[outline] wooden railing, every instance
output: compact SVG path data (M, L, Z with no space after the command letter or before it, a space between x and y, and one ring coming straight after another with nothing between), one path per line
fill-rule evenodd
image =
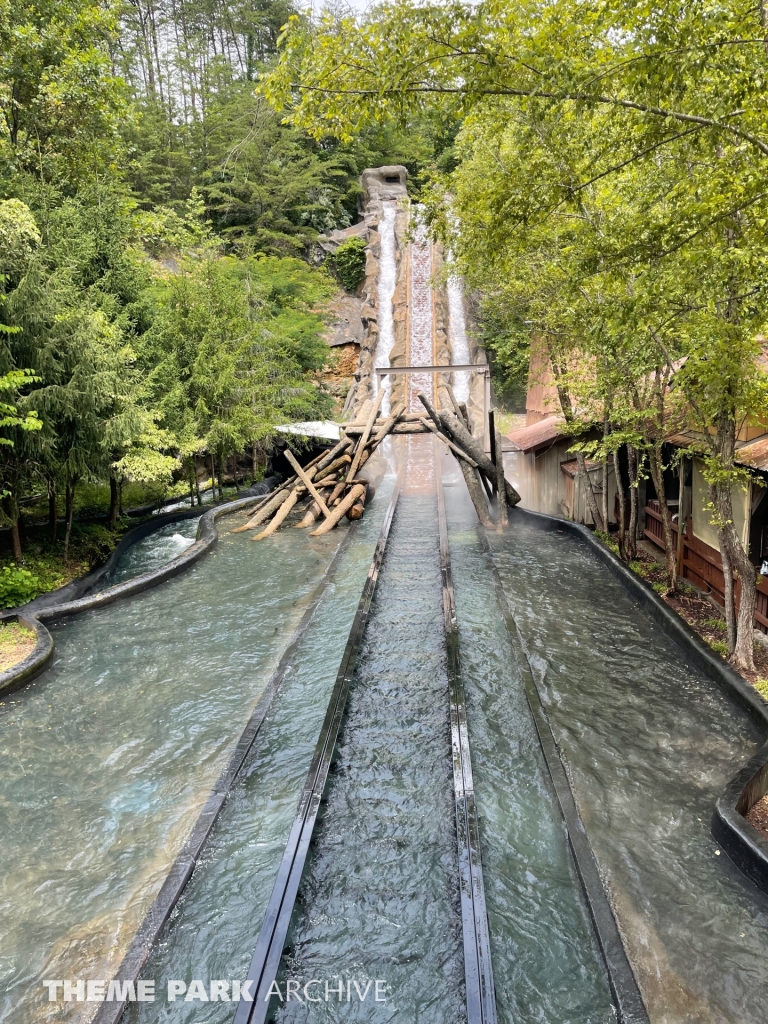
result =
M710 594L719 605L724 606L724 578L720 553L693 535L692 519L687 517L682 540L682 558L681 575L706 594ZM652 501L645 508L646 518L645 537L661 549L665 549L662 520L657 501ZM755 617L755 627L768 634L768 578L760 576L758 581ZM678 522L672 522L672 529L676 550L678 542ZM740 581L735 582L735 597L737 608L740 598Z

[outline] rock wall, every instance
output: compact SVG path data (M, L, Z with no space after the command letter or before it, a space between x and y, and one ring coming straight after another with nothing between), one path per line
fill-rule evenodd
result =
M329 253L348 237L357 236L366 239L366 262L364 279L347 304L347 323L337 325L337 338L329 344L341 345L352 340L359 345L359 355L353 380L344 407L344 414L350 418L358 418L375 394L373 370L379 337L379 286L381 251L380 229L386 202L397 202L394 228L395 240L396 281L392 302L394 344L388 356L392 366L406 366L408 338L409 290L410 283L409 212L406 167L396 165L365 169L361 176L362 193L359 201L360 223L333 233L321 245ZM451 350L450 323L443 254L440 246L432 246L433 276L437 284L434 293L433 306L436 363L449 365L454 361ZM485 362L485 354L476 343L474 303L465 295L464 306L472 362ZM481 426L483 403L483 381L481 376L471 375L469 409L478 430ZM405 401L405 376L399 375L391 378L391 402ZM438 377L438 383L451 383L450 374ZM349 322L350 313L356 324Z

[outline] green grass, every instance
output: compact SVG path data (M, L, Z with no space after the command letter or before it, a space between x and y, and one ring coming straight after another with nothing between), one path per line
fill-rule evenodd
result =
M728 648L728 643L724 640L708 640L706 641L715 652L727 658L729 653Z
M727 631L727 625L724 619L718 618L710 618L702 621L701 626L708 629L715 630L719 632L726 633Z
M0 625L0 671L4 671L21 661L31 653L36 644L36 635L34 631L26 628L17 623L6 623Z
M754 683L754 687L758 692L764 699L768 700L768 679L759 679Z

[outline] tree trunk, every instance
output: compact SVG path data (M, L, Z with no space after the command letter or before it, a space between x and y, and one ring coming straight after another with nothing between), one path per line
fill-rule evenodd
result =
M734 527L731 487L730 481L709 486L718 522L718 536L725 579L725 597L729 655L736 666L745 671L754 672L754 617L756 601L756 571ZM734 592L734 569L738 574L740 585L740 597L738 614L735 609Z
M609 532L608 484L608 465L607 458L604 456L602 463L602 502L601 515L605 532ZM609 432L609 424L606 417L603 424L603 432L604 444Z
M115 528L118 514L119 494L118 482L114 474L110 474L110 500L109 515L108 519L110 527Z
M19 508L14 496L11 499L11 534L14 560L21 565L24 561L20 535L19 522Z
M47 477L48 497L48 517L51 542L55 545L57 538L57 528L58 524L57 511L57 498L55 484L55 480L52 475Z
M258 467L257 450L258 452L257 445L254 441L252 448L252 482L256 482L257 476Z
M619 551L621 559L626 562L629 560L627 553L625 521L626 509L626 497L621 476L620 469L619 452L614 448L613 457L614 471L617 488L617 493L619 501L619 518L618 529Z
M585 456L582 452L577 451L576 455L579 475L584 489L588 507L594 523L596 531L604 532L604 526L587 468Z
M629 562L637 557L637 538L639 503L638 483L639 477L639 469L636 448L632 445L627 445L630 492L630 519L628 533L626 540L627 556Z
M212 453L210 457L211 467L211 484L212 500L215 501L216 499L216 492L215 469L215 465L214 456Z
M65 489L65 509L66 523L64 549L64 559L65 565L68 561L69 548L73 519L74 501L76 481L67 481Z
M736 629L736 641L733 659L736 665L744 671L754 672L754 619L757 589L756 570L733 530L736 541L732 554L739 573L740 589L740 597Z
M724 596L728 651L730 657L734 654L736 646L736 638L737 634L734 595L734 589L733 566L724 529L718 529L718 535L721 554L721 560L724 579Z
M671 516L664 488L663 469L661 455L661 442L656 442L650 450L649 455L649 462L651 475L657 495L661 515L665 547L665 560L669 591L675 591L677 587L677 567L676 548L672 528Z

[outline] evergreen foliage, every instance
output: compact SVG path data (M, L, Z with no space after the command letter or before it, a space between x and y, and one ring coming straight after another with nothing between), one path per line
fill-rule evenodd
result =
M331 258L334 269L345 288L352 293L364 278L366 261L365 242L362 238L352 237L341 243L333 254Z

